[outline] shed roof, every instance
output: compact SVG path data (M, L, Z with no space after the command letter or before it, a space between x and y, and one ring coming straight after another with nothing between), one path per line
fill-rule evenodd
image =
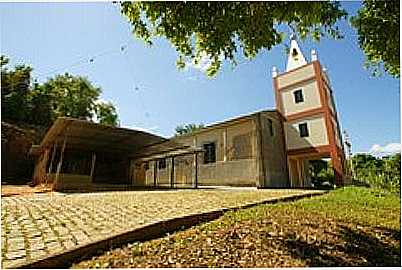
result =
M159 144L165 149L162 145L169 140L160 136L138 130L116 127L109 126L72 118L64 117L59 117L54 123L45 136L40 145L41 150L47 147L50 147L55 144L60 145L66 140L66 148L72 148L81 149L104 152L116 152L127 155L132 155L139 150L147 147L151 145L155 147Z
M183 134L178 137L173 137L170 139L174 140L178 138L189 137L214 129L219 128L226 127L245 120L250 119L257 115L261 113L278 113L278 109L267 109L265 110L261 110L242 115L222 121L217 122L209 124L204 127L200 129L187 134Z
M204 152L203 148L189 146L179 143L173 141L164 142L150 147L145 148L144 150L136 154L134 157L142 161L146 161L153 160L170 157L180 156Z

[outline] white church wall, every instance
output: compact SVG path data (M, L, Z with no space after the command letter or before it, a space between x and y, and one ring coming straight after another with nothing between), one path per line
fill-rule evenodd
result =
M304 84L287 90L281 91L282 100L283 104L283 112L285 116L321 107L322 106L319 92L316 81L312 80ZM303 94L304 101L299 103L295 103L294 95L294 91L298 90L301 89Z
M323 115L314 116L299 120L289 122L285 122L285 134L287 149L290 150L327 145L329 144L328 136L327 136L325 119ZM308 137L300 137L299 126L302 123L307 123L309 135Z
M302 67L298 69L290 71L292 72L282 74L277 77L278 87L279 88L283 88L287 86L301 81L307 78L310 78L315 75L315 73L314 68L312 64L309 64Z

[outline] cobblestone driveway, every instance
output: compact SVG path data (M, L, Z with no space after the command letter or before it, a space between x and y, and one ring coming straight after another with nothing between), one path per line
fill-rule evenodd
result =
M257 202L276 197L313 192L304 190L180 190L176 191L138 191L73 194L63 194L59 193L47 194L34 194L29 196L7 197L1 199L2 218L1 231L2 267L11 268L17 264L39 259L45 256L101 239L129 229L134 229L153 222L182 216Z

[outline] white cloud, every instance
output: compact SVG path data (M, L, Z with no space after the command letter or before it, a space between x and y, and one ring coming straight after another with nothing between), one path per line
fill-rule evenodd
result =
M389 143L389 144L382 146L378 144L375 144L370 148L369 153L375 156L385 156L393 154L400 153L401 151L401 144L399 143Z

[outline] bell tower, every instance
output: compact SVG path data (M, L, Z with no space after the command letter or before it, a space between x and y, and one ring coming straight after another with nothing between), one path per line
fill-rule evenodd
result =
M310 186L308 164L309 160L325 158L330 158L334 172L336 185L340 186L344 184L345 169L345 159L339 123L331 86L327 72L321 65L319 61L315 50L311 50L311 61L308 63L297 43L296 37L292 34L287 64L285 72L279 74L275 66L272 72L274 88L276 100L276 106L283 119L286 146L286 150L290 182L292 187L303 187Z

